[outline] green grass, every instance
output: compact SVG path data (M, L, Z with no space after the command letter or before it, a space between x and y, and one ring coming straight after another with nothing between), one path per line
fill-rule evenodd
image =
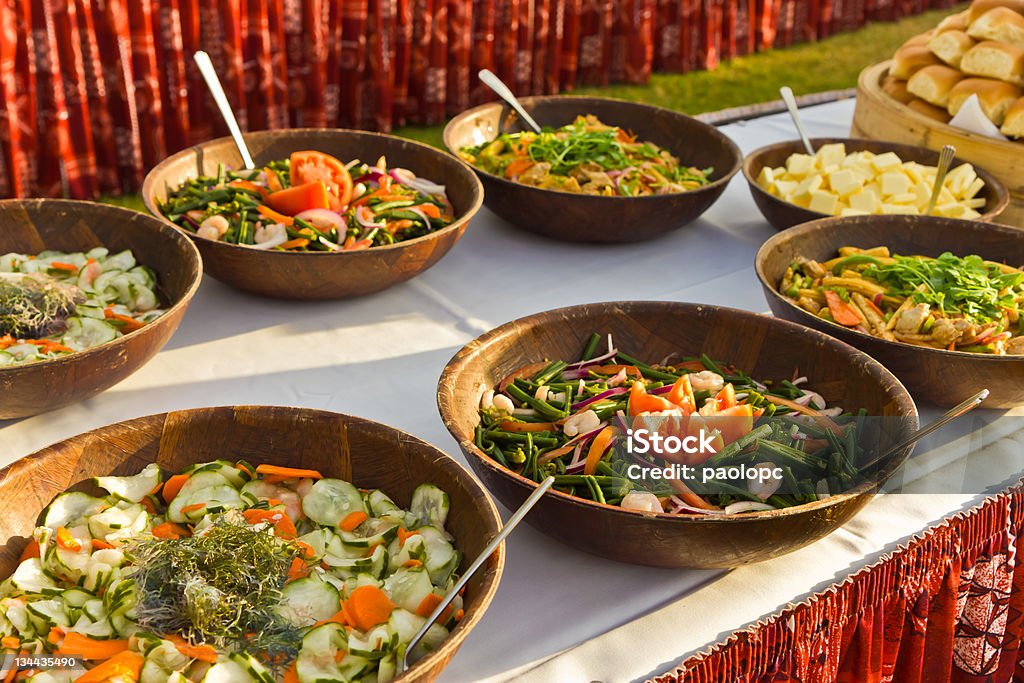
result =
M935 26L941 18L959 9L948 10L935 10L895 22L871 24L857 31L835 35L821 41L739 57L723 63L715 71L698 71L680 74L654 74L648 85L618 85L580 88L575 93L614 97L656 105L694 114L778 99L778 88L787 84L799 95L855 86L858 74L866 66L888 58L907 38ZM397 129L396 134L442 147L442 126L419 127L410 126ZM102 200L144 211L141 200L135 195Z

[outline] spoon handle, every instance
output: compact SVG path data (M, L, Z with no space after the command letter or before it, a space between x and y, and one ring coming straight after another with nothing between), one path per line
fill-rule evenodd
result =
M215 103L222 116L239 151L246 169L254 169L255 165L247 147L224 90L209 55L204 51L199 50L194 53L193 58L213 97Z
M481 81L490 88L502 99L510 106L514 109L519 116L535 133L541 132L541 128L537 123L525 110L512 92L497 75L487 69L482 69L478 75Z
M935 179L930 199L924 215L931 215L936 207L947 174L949 170L956 152L955 147L951 145L946 145L941 148Z
M398 666L398 671L402 672L408 668L408 659L413 649L427 632L432 624L437 620L474 574L487 560L504 539L509 535L554 483L554 477L548 476L513 514L501 529L476 558L438 605L422 627L413 637L407 646L403 657Z
M792 89L787 86L780 87L780 93L800 138L801 138L807 154L814 156L815 152L810 142L809 136L804 128L798 112L798 107Z

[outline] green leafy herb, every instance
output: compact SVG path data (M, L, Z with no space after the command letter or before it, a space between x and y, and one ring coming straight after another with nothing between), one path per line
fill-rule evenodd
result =
M40 273L23 274L3 272L0 276L0 336L9 335L19 339L27 338L31 339L45 337L62 331L68 317L74 313L78 304L84 301L85 297L77 287L57 281Z

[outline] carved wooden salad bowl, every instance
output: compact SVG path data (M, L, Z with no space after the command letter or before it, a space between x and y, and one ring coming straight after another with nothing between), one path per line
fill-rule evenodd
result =
M480 397L513 371L540 360L576 358L593 332L612 334L616 346L637 358L660 359L670 354L707 356L732 364L755 377L777 380L792 377L795 368L830 402L852 411L865 407L869 415L896 417L902 431L917 428L917 408L907 391L893 375L871 357L822 333L776 318L733 309L683 303L655 302L617 302L581 305L544 312L506 323L470 342L451 359L438 382L438 404L442 419L482 481L506 507L515 508L538 484L498 464L476 446L474 431L479 422ZM643 513L551 491L540 502L528 521L541 531L569 545L603 557L629 563L666 567L732 567L780 556L822 538L852 518L870 500L877 486L897 469L909 453L909 448L885 461L875 482L814 502L768 511L723 515Z

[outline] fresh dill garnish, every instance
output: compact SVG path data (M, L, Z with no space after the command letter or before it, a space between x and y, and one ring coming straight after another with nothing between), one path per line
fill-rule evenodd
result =
M1 272L0 277L0 336L10 335L16 338L41 338L64 331L68 317L74 313L78 304L86 299L81 291L75 286L57 281L40 273L19 273Z
M274 535L272 528L259 529L221 517L206 529L192 536L178 539L143 539L130 544L125 551L131 565L127 574L136 584L138 622L143 629L158 634L180 634L191 642L209 644L226 651L245 651L273 665L293 660L301 646L301 633L277 611L292 560L299 554L297 549Z

